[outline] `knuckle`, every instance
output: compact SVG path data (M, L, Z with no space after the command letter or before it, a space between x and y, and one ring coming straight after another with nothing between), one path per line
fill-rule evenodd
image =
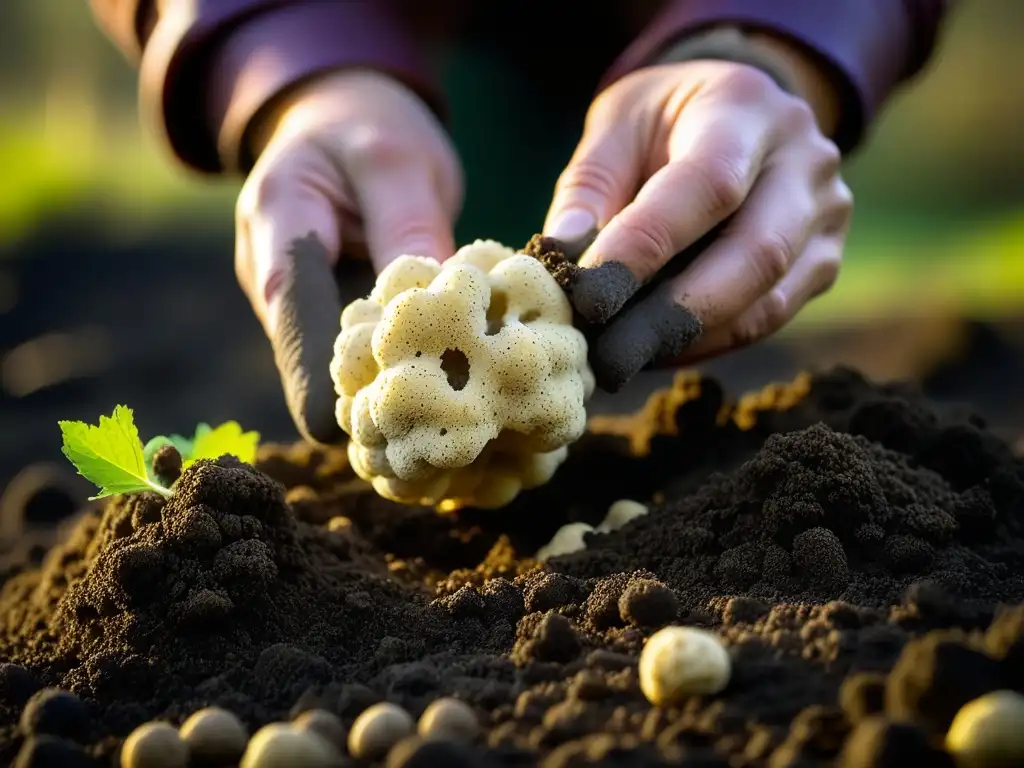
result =
M631 215L621 215L618 224L622 238L624 252L643 275L653 275L675 254L674 238L670 224L659 215L635 213Z
M823 172L829 176L836 175L840 172L842 164L842 155L837 145L831 140L821 137L817 149L817 165Z
M732 98L741 103L759 103L767 99L778 87L773 79L763 71L753 66L745 65L739 65L730 68L722 77L720 85Z
M787 272L795 256L795 246L792 240L781 232L763 234L755 243L752 252L752 263L762 285L768 286L777 283Z
M566 168L558 179L558 188L562 193L578 191L592 192L604 196L610 195L617 185L614 171L604 164L595 160L589 159L573 163Z
M343 153L346 164L355 169L388 168L403 165L415 160L417 156L404 138L395 134L381 131L372 126L364 125L350 131L343 142Z
M783 118L789 126L797 130L803 132L817 129L817 119L808 101L797 96L787 95L786 103L783 114Z
M725 158L719 157L695 167L694 171L698 176L698 183L703 192L703 198L708 211L715 214L727 215L737 210L746 196L746 188L744 176L735 163Z

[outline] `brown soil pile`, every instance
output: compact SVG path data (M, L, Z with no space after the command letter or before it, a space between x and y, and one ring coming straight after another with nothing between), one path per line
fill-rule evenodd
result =
M1024 602L1024 465L972 415L932 411L903 387L876 387L841 369L729 402L716 383L685 374L633 416L597 419L553 482L498 512L463 511L458 517L390 504L365 491L339 452L301 446L265 449L258 471L227 458L188 468L170 502L149 494L119 499L85 514L70 537L38 563L7 567L0 608L0 761L13 760L28 732L47 733L84 746L97 765L109 765L126 733L151 717L181 718L212 703L237 712L251 728L315 705L337 712L347 726L368 704L387 699L417 715L439 695L455 695L474 705L485 727L472 752L434 765L619 765L796 766L828 764L846 747L843 765L886 765L917 758L921 764L947 765L936 746L959 705L991 689L1024 687L1024 611L1000 612L998 604ZM714 628L730 646L734 678L720 696L693 698L680 708L652 709L638 689L637 659L646 636L672 621ZM619 497L649 501L652 511L613 534L588 536L588 550L539 566L526 558L565 521L598 521ZM64 687L82 700L51 704L46 718L24 703L42 686Z

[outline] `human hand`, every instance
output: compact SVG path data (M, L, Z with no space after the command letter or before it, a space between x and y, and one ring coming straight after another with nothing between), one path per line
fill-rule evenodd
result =
M751 66L721 61L692 61L641 69L613 84L591 106L580 145L557 183L544 232L569 245L598 233L579 261L583 269L572 292L573 303L585 319L602 327L591 344L591 359L600 387L615 392L651 360L686 364L744 346L777 331L811 299L827 290L836 279L852 211L852 195L840 176L840 151L822 133L807 102L782 90L771 78Z
M420 98L392 78L375 72L352 70L325 75L297 90L257 125L253 137L259 158L239 195L236 213L236 275L273 347L288 406L302 436L321 443L335 443L344 436L335 420L335 394L328 369L344 303L371 291L374 275L396 257L408 253L443 259L454 251L452 223L461 205L463 181L457 157L441 125ZM342 253L369 256L362 263L338 259Z

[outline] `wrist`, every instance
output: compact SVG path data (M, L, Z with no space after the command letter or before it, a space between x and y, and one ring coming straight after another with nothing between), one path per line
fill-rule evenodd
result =
M801 46L783 37L759 30L745 30L733 25L716 25L681 39L662 53L655 62L660 64L705 59L716 59L746 64L762 70L771 77L785 90L805 100L814 112L820 131L827 136L833 136L839 126L840 112L839 87L827 65Z

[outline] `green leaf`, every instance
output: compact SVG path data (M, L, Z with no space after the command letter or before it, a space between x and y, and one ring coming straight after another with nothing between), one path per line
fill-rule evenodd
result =
M243 462L252 464L255 460L260 434L254 431L244 432L237 421L230 421L213 428L206 424L200 424L197 428L190 455L183 463L183 469L199 459L209 459L214 460L225 454L233 455Z
M100 488L100 493L89 499L98 499L117 494L150 490L170 498L170 491L149 479L146 467L143 446L138 434L131 409L123 405L117 405L110 417L100 416L98 426L76 421L58 421L63 439L62 451L82 476Z

